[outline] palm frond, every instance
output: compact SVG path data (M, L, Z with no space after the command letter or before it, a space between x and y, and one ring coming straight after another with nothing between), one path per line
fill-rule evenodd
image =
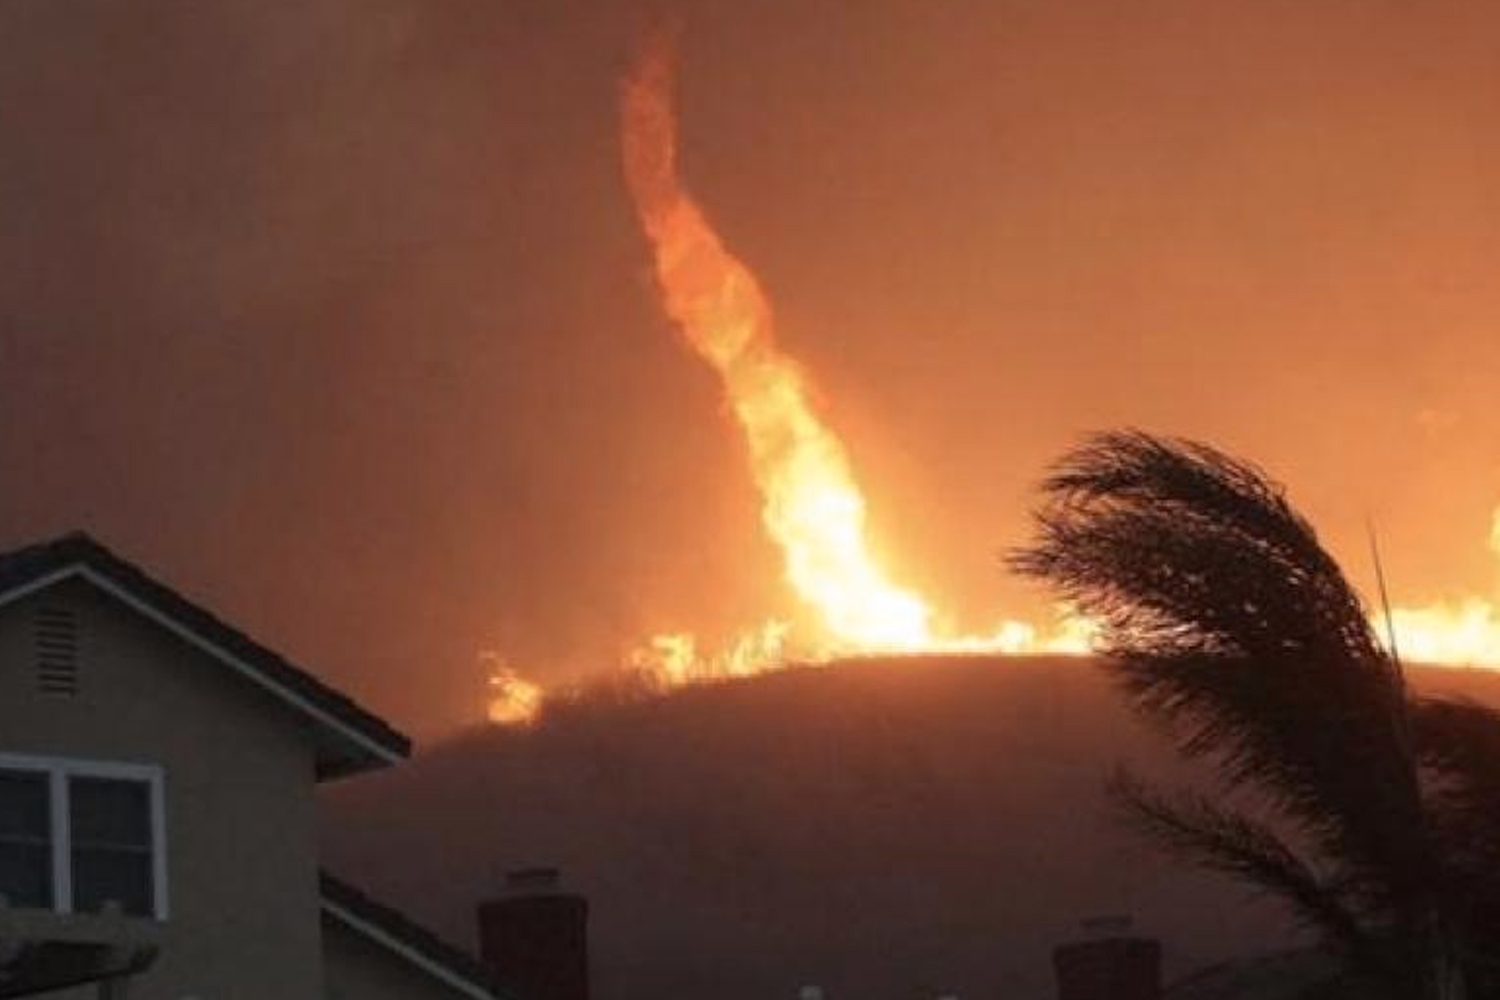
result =
M1200 794L1188 792L1164 793L1148 786L1135 776L1121 769L1109 781L1109 793L1131 824L1170 854L1197 867L1228 875L1260 891L1280 896L1289 903L1301 921L1341 951L1364 954L1374 944L1345 898L1344 889L1335 881L1323 881L1272 828L1241 813L1223 807Z
M1009 558L1013 569L1042 580L1101 625L1102 654L1138 710L1164 724L1184 753L1212 758L1231 785L1252 784L1297 823L1327 855L1342 858L1373 909L1400 909L1402 900L1421 896L1428 873L1419 790L1405 737L1405 696L1398 672L1375 638L1358 595L1279 486L1256 468L1205 445L1133 432L1100 434L1066 456L1043 485L1047 502L1038 515L1038 539Z
M1466 953L1481 964L1492 979L1500 975L1500 712L1468 700L1426 698L1414 702L1412 713L1414 741L1427 777L1428 810L1439 842L1444 871L1444 894L1451 919L1461 926Z
M1485 829L1484 845L1496 851L1500 861L1500 711L1468 700L1433 697L1415 700L1411 714L1415 746L1422 764L1432 775L1434 793L1450 810Z

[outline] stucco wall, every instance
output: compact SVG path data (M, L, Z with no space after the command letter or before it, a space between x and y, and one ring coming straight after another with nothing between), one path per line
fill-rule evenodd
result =
M465 994L433 977L389 950L356 933L338 921L330 918L323 921L325 956L325 1000L463 1000Z
M68 582L0 610L0 752L154 764L164 768L169 917L159 931L162 951L153 969L134 985L131 1000L317 1000L322 994L312 742L301 721L270 696L134 612L82 582ZM72 697L38 694L34 675L33 610L38 604L73 607L79 624L79 693Z

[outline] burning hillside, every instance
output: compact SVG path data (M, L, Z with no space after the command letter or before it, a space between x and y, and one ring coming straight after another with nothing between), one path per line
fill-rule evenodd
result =
M788 635L785 624L772 622L749 632L757 641L734 643L731 656L700 661L691 642L656 640L659 665L675 680L699 673L749 673L782 659L789 639L796 655L822 657L860 652L967 650L1086 651L1084 628L1076 623L1048 637L1022 622L1005 622L989 636L961 636L944 629L929 599L896 582L867 535L866 501L842 441L819 414L806 373L776 342L772 306L753 272L727 248L681 180L677 159L677 126L672 101L672 50L661 40L647 48L624 85L622 105L623 160L629 191L652 249L664 308L691 348L720 378L727 406L742 433L753 478L761 496L764 529L782 553L787 585L814 614L821 634L810 644Z
M1056 620L1045 624L1008 618L976 632L961 629L927 596L900 582L869 533L866 499L843 441L822 414L808 371L777 343L773 306L754 272L725 243L682 179L673 95L675 51L669 40L660 35L644 47L622 85L620 106L622 161L629 194L651 250L662 307L689 347L719 378L726 410L741 434L751 478L760 495L762 528L780 552L785 583L807 615L796 623L775 617L706 643L690 630L657 634L636 645L623 665L660 689L856 655L958 652L985 654L1087 653L1094 633L1092 624L1060 607ZM1400 653L1414 662L1474 666L1500 666L1500 617L1489 600L1471 596L1455 602L1393 608L1381 625ZM490 719L503 725L535 721L545 701L543 689L503 663L491 670ZM1500 558L1500 512L1497 508L1489 546Z

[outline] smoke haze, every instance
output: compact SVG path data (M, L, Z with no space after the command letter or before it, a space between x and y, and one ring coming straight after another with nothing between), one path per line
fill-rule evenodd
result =
M83 526L422 736L482 714L482 649L500 649L522 671L553 680L611 662L624 645L654 630L731 628L782 606L778 560L758 529L758 504L714 383L660 317L618 167L615 88L647 13L601 0L552 2L36 3L0 6L0 535L10 542ZM1288 3L776 2L682 4L683 170L730 243L766 282L789 350L806 362L871 500L875 539L900 576L975 620L1036 613L1040 599L1000 573L996 551L1020 539L1039 469L1086 428L1129 424L1205 438L1269 465L1363 580L1362 519L1376 516L1398 601L1492 588L1488 514L1500 495L1500 417L1490 402L1499 367L1499 69L1491 54L1500 15L1478 4Z

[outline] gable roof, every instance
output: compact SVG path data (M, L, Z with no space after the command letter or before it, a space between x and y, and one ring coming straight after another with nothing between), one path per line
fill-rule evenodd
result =
M410 740L379 717L138 568L81 531L0 555L0 607L66 580L81 579L112 596L276 697L313 724L317 740L317 777L322 780L398 763L411 752Z
M492 986L492 974L480 961L462 949L445 941L398 911L374 900L363 892L326 871L320 871L321 908L324 914L391 952L473 1000L515 1000L514 995Z

